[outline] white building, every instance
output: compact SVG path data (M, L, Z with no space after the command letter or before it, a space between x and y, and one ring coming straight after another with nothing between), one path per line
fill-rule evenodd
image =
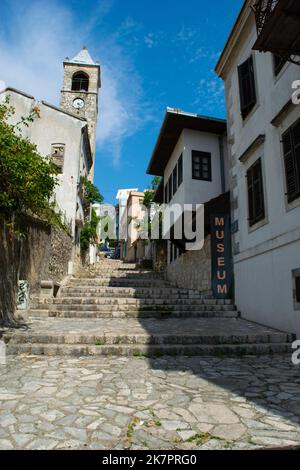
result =
M161 129L161 130L146 173L162 177L162 181L157 193L156 202L163 202L168 205L178 204L182 207L186 204L206 204L225 193L229 190L226 136L226 121L183 112L179 110L168 108ZM211 290L211 277L210 238L207 232L204 248L198 251L184 252L185 242L168 241L168 266L167 271L169 279L181 287L194 288L203 291ZM224 207L223 201L219 200L220 204L219 211L226 213L228 208Z
M11 106L16 110L11 123L19 122L22 116L28 116L34 108L38 108L40 117L35 119L29 127L23 127L22 134L37 146L38 151L43 155L50 156L59 168L58 181L59 183L55 190L56 209L61 212L63 219L69 227L73 237L77 238L77 231L84 222L84 211L79 189L81 177L87 177L92 164L92 157L86 123L85 119L67 112L43 101L39 102L34 97L12 88L6 88L0 95L2 101L9 97Z
M251 9L253 2L247 0L244 4L223 51L216 68L218 75L224 80L226 92L230 159L231 199L234 247L235 300L244 317L282 330L286 330L300 335L300 106L292 104L291 97L293 92L292 83L300 77L300 67L282 60L270 53L260 53L252 49L257 39L257 32L254 15ZM271 18L277 21L277 26L268 32L268 41L273 33L277 42L289 40L288 35L283 32L283 40L277 14L275 10ZM285 26L288 17L284 16Z
M131 192L137 192L139 188L133 188L131 189L119 189L117 193L116 198L118 201L119 208L118 215L118 225L119 229L118 238L120 241L127 240L128 236L127 212L127 204L129 196ZM122 243L121 258L126 257L126 243Z
M68 225L76 246L75 252L79 255L80 230L85 221L90 215L90 206L83 202L82 178L87 178L92 181L94 173L95 149L99 91L101 83L100 78L100 65L94 62L87 49L83 48L73 59L66 58L63 64L64 68L63 87L61 93L60 108L44 101L38 101L32 96L13 88L6 88L0 95L0 99L5 100L7 96L15 110L15 114L12 118L12 122L19 122L22 116L26 117L35 109L39 109L39 115L29 127L23 127L23 135L36 145L39 153L45 156L50 156L59 169L58 185L55 189L55 196L56 210L62 214L64 222Z

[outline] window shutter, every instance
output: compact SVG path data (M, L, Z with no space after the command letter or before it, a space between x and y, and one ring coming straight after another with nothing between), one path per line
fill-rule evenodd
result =
M183 158L182 153L180 157L179 156L178 165L178 187L180 186L183 180Z
M169 201L167 202L170 202L171 201L173 196L172 183L172 173L171 175L168 182L169 193L168 197Z
M283 136L283 144L284 160L286 177L287 193L288 202L292 202L297 196L297 180L295 160L294 157L293 152L292 133L290 128Z
M166 205L168 202L168 191L169 193L168 186L168 182L165 187L165 190L164 201Z
M250 112L256 104L256 98L255 81L254 74L253 57L248 58L242 65L238 67L239 84L240 92L240 100L242 117L245 118Z
M263 190L262 177L261 164L261 160L260 160L254 165L253 170L253 179L254 201L254 206L255 218L260 220L264 218L265 216L264 203Z
M296 295L296 302L299 303L300 303L300 276L297 276L295 279Z
M265 212L264 199L262 174L261 159L259 159L247 172L248 198L249 218L249 222L250 226L251 226L265 218Z
M251 169L247 171L248 190L248 197L249 217L249 221L250 225L252 225L254 220L254 214L253 195L253 188L252 173Z
M177 165L176 165L173 171L173 196L177 191Z

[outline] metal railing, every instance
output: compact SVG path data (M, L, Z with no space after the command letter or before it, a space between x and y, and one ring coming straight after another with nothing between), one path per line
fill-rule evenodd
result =
M260 35L262 31L272 14L274 10L279 2L279 0L257 0L257 2L253 5L253 9L255 14L257 31L258 35Z

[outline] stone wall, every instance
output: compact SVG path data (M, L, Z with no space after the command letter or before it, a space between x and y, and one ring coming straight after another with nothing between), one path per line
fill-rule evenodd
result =
M73 246L71 237L59 228L50 228L41 222L32 218L27 217L22 220L21 228L23 235L20 237L13 235L3 223L0 224L0 323L14 323L15 303L18 280L28 280L31 294L38 294L41 280L54 280L59 282L66 276L68 268L68 263L71 259Z
M210 236L206 237L203 249L199 251L190 251L183 254L167 267L167 280L181 288L194 289L204 292L211 291L211 241Z
M165 240L156 240L152 242L153 265L154 270L158 272L163 272L166 270L167 264L167 241Z

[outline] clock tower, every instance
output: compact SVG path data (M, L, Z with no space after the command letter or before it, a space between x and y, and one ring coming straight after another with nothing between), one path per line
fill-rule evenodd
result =
M96 133L98 110L98 104L99 90L101 85L100 72L100 66L98 62L94 62L87 49L84 46L81 51L72 59L66 58L64 62L64 75L63 88L61 92L61 101L60 105L62 109L83 118L87 119L88 130L93 158L93 165L90 172L90 178L93 179L94 169L94 160L96 137Z

